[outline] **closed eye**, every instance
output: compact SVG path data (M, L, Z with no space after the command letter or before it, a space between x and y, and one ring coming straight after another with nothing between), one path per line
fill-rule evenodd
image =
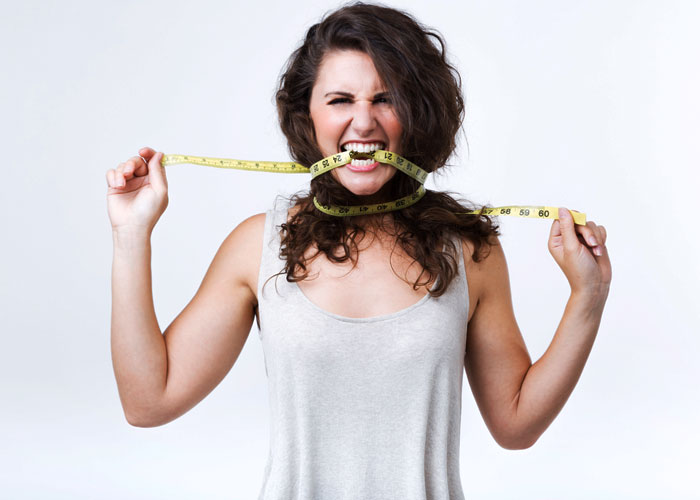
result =
M332 100L328 103L330 105L350 103L352 99L344 97L340 97ZM392 100L388 97L378 97L373 102L377 104L391 104Z

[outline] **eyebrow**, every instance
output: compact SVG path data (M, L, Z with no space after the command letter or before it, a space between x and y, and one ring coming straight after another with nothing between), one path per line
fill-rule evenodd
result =
M324 97L328 97L330 95L339 95L345 97L352 98L354 97L352 93L345 92L341 91L333 91L326 93ZM389 92L385 91L377 93L374 96L375 99L383 97L389 96Z

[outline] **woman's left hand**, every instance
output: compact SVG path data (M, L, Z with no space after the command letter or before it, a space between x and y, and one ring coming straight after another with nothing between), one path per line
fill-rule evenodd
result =
M573 292L579 292L589 294L602 294L606 298L611 278L611 266L606 246L607 233L603 225L597 225L592 221L587 221L586 225L576 225L570 212L565 208L559 208L559 219L554 221L550 233L548 244L549 251L566 276Z

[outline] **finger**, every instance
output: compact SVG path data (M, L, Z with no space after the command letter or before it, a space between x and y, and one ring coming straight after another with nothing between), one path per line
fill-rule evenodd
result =
M603 254L606 239L605 236L604 228L601 230L602 226L599 226L592 221L588 221L587 226L591 228L593 235L591 241L596 241L596 245L592 248L594 255L601 257Z
M133 173L138 166L138 164L144 162L138 157L132 157L124 162L123 166L119 172L126 178L130 178Z
M124 187L126 184L126 180L123 174L123 171L126 165L126 162L120 164L117 168L113 170L113 187L118 188Z
M579 242L574 227L574 222L573 217L566 207L560 207L558 211L558 218L560 223L561 229L560 228L564 248L571 251L578 249Z
M586 226L576 226L576 230L583 235L584 240L582 243L586 244L592 251L595 256L601 257L603 254L604 241L599 230L599 227L592 221L587 221Z
M115 171L114 176L115 183L115 187L119 188L123 188L126 184L126 180L123 174L122 169L123 171L123 165L121 168Z
M117 170L117 179L122 179L126 182L134 177L133 173L135 168L135 162L133 158L124 162Z
M153 149L149 147L142 147L138 152L139 157L142 158L142 163L145 159L146 166L148 163L157 152Z
M594 249L594 253L598 256L602 256L607 253L607 249L605 245L606 239L606 235L605 230L603 226L597 226L599 246Z
M118 176L116 169L110 169L107 174L108 182L109 187L115 189L120 189L125 186L125 182L122 182Z
M574 228L584 237L585 241L589 246L594 247L599 245L599 241L597 237L597 228L595 223L591 221L587 221L586 226L578 225Z
M596 241L596 244L590 248L596 257L602 257L604 253L605 249L604 244L604 240L601 232L598 226L592 221L588 221L586 224L589 229L591 230L592 234L588 242Z
M165 173L165 168L162 164L163 152L157 152L151 157L148 166L149 179L156 189L160 189L162 192L167 190L167 179Z
M560 221L555 219L551 225L549 238L547 244L549 251L553 252L562 246L562 242L561 227Z
M600 227L601 226L595 225L594 229L594 233L599 246L603 247L604 243L603 232L601 231Z
M561 226L559 220L554 220L554 221L550 229L550 239L551 239L555 237L561 237Z
M128 167L125 167L124 173L127 178L131 178L132 173L134 177L139 176L144 176L148 174L148 159L144 158L140 156L136 156L131 158L128 162Z
M128 159L130 160L127 160L123 163L117 168L117 173L122 176L126 180L131 173L132 173L134 168L133 159Z
M144 176L148 174L148 163L155 153L153 149L148 147L144 147L139 149L137 156L134 156L122 164L119 165L123 167L117 171L121 173L128 179L139 176Z
M143 147L139 149L138 154L146 158L146 160L150 160L150 159L156 152L155 150L149 147Z

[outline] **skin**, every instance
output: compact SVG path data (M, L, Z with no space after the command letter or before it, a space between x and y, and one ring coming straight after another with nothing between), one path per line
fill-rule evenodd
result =
M233 366L247 338L254 318L265 214L257 214L241 222L222 243L193 299L161 335L154 312L150 281L150 232L167 205L167 182L160 161L162 154L144 147L134 157L107 172L108 202L114 238L112 349L115 373L125 414L130 424L142 427L160 426L184 414L213 390ZM570 294L560 322L546 352L533 364L514 315L506 259L497 237L489 255L477 264L470 259L473 248L468 241L462 242L469 288L469 314L465 370L478 407L493 437L505 449L521 449L532 446L556 417L576 385L596 337L611 280L611 266L606 245L607 231L591 220L584 226L575 225L569 211L562 207L550 230L548 249L570 284ZM312 92L310 110L322 154L334 154L346 140L386 142L387 148L400 154L399 138L401 130L389 103L377 101L376 94L385 90L368 56L350 50L327 54ZM302 292L323 309L349 317L369 317L397 311L419 300L428 288L413 290L410 285L421 270L400 254L395 261L389 245L379 237L362 248L358 265L353 269L314 258L309 267L313 280L303 282ZM348 189L361 196L380 197L382 188L397 171L388 164L367 173L350 172L342 166L330 172ZM339 90L350 94L346 101L331 104L328 92ZM377 295L367 294L367 281L371 280ZM341 301L338 297L351 295L357 300Z
M372 59L364 52L345 50L329 52L325 55L319 68L317 79L312 89L309 106L310 114L314 124L317 142L324 157L342 151L341 146L348 142L383 142L387 150L401 154L400 141L402 127L394 112L390 97L374 66ZM398 171L391 165L381 163L372 172L355 172L344 166L332 170L330 174L351 192L359 196L367 196L366 203L382 202L381 189Z

